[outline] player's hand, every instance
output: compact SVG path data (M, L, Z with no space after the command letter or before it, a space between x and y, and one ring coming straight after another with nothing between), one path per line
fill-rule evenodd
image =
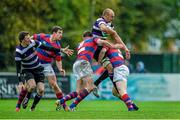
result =
M66 73L64 69L60 69L60 74L64 76L66 75Z
M126 57L126 59L130 59L131 55L130 57L130 51L128 50L125 51Z
M25 87L23 83L21 82L19 82L19 84L17 88L18 88L18 92L20 93L22 89L26 88Z
M67 46L63 49L63 51L64 53L69 56L73 55L74 51L75 50L69 49L69 45Z

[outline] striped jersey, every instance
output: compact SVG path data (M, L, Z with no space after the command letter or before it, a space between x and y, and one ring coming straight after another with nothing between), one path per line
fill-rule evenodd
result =
M37 41L32 40L30 41L31 43L26 47L22 47L24 46L19 45L16 47L15 56L15 61L21 61L21 62L23 69L30 69L39 68L37 67L41 66L41 64L38 57L36 52L36 48L41 46L42 45L41 43Z
M41 64L46 64L51 63L55 60L54 59L58 61L62 60L61 59L61 55L60 51L55 53L56 52L46 50L39 48L37 48L37 54L40 60ZM39 34L34 34L33 36L34 40L36 40L40 42L49 47L53 47L56 48L61 49L61 46L59 41L50 41L50 36L52 35L48 34L41 33Z
M97 45L98 38L90 38L86 39L80 43L77 49L78 55L77 54L77 59L81 59L91 62L93 58L95 52L98 46Z
M113 27L112 23L108 22L107 23L103 17L100 18L98 18L94 24L93 26L92 33L94 37L107 38L108 34L102 31L101 31L99 26L102 24L103 24L110 28L110 29L114 29L114 25Z
M111 63L114 69L115 68L121 66L123 63L124 65L125 60L124 62L124 58L123 55L122 55L120 50L118 49L111 49L106 47L107 51L106 56L107 54L107 56L110 60Z

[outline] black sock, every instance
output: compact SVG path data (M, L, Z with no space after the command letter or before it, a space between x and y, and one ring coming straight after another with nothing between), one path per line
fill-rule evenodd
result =
M108 73L109 77L113 83L113 73Z
M93 83L97 86L104 80L108 77L108 71L106 69L103 74Z
M42 97L43 96L41 96L37 94L36 95L34 99L34 101L31 108L35 108L35 107L39 102Z
M26 96L26 98L30 99L31 95L31 92L28 92Z
M115 88L117 92L118 93L119 93L116 85L114 81L113 83L113 73L109 73L109 77L111 80L113 84L113 85Z

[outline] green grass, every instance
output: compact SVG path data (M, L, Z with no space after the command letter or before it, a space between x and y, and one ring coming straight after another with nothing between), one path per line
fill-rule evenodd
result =
M32 104L31 100L28 107L25 111L23 108L20 112L15 112L15 105L17 101L18 100L13 100L3 99L5 100L0 100L0 119L180 119L180 102L136 102L136 104L140 107L139 111L132 112L128 112L126 107L122 102L118 101L106 101L108 100L100 101L102 100L96 101L84 101L78 106L77 111L73 112L57 111L55 111L55 104L54 106L55 101L54 99L46 100L41 100L36 109L34 112L30 112L29 109L30 104Z

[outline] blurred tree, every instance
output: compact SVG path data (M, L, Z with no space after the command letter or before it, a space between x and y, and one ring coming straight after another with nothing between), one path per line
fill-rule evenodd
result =
M30 33L50 33L51 28L55 25L59 25L63 27L64 33L62 42L62 46L64 47L69 44L73 48L75 49L79 41L81 41L81 36L84 30L91 29L93 23L97 18L101 16L102 12L105 8L111 8L115 11L116 17L114 22L115 28L119 34L125 42L131 44L132 48L132 52L147 52L148 40L148 36L153 36L161 39L164 43L168 43L164 33L173 28L175 28L176 34L170 39L174 39L179 38L178 27L173 27L171 23L175 20L179 23L179 12L180 4L179 0L135 0L137 1L129 0L68 0L14 0L1 0L0 9L0 53L4 53L5 57L3 59L10 58L5 55L9 55L12 59L4 60L5 66L13 64L13 51L14 53L15 46L18 42L17 36L20 31L25 30L30 31ZM68 64L67 62L75 60L75 56L73 56L69 58L65 58L66 66L70 69L72 64Z
M159 38L162 39L167 26L167 24L172 18L170 14L174 9L177 1L175 0L170 1L168 0L157 0L159 1L153 0L138 0L134 1L130 0L123 0L120 4L120 8L119 21L118 21L121 28L119 31L122 35L123 38L129 42L134 46L139 49L135 49L135 52L148 52L147 49L148 37L150 36L154 36ZM172 16L176 17L175 16L176 12L174 12Z

